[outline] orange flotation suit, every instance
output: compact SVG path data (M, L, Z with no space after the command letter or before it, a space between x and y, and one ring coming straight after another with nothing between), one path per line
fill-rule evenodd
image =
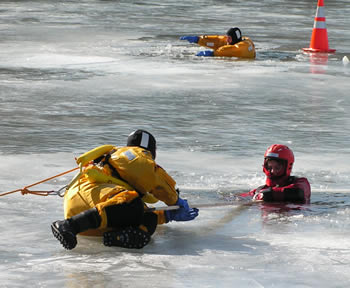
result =
M253 41L248 37L242 37L242 41L239 42L233 45L227 45L227 36L223 35L204 35L199 37L198 45L213 49L214 51L214 56L223 57L234 57L251 59L255 59L256 55L255 47Z
M96 148L82 155L77 159L77 163L84 166L81 172L76 176L68 187L64 197L64 213L66 219L71 217L91 208L96 207L101 219L100 228L81 233L87 235L101 235L107 228L108 221L105 208L111 205L119 205L125 203L130 203L137 198L141 196L145 203L153 203L160 200L168 205L172 205L176 203L178 199L178 194L175 188L176 182L158 165L154 161L150 152L140 147L117 147L106 145ZM164 211L155 211L158 217L158 224L166 223ZM102 156L105 160L103 166L97 165L91 161ZM119 175L118 179L114 176L113 169Z

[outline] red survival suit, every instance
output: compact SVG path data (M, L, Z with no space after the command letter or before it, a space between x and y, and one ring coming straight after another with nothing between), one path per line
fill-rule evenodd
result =
M250 191L251 192L241 194L242 197L251 196L255 200L262 200L268 202L289 202L306 203L306 204L310 202L311 190L310 185L307 179L303 177L299 178L300 177L290 176L284 183L280 185L270 186L266 183L266 184Z
M294 156L292 151L287 146L279 144L274 144L267 149L264 156L264 161L263 170L267 177L265 185L263 185L247 193L243 193L239 196L245 197L249 196L253 197L253 200L262 200L268 202L281 202L308 203L310 202L311 192L311 188L307 178L291 176L290 175L294 161ZM268 168L267 164L269 160L283 161L285 166L283 174L277 177L272 176Z

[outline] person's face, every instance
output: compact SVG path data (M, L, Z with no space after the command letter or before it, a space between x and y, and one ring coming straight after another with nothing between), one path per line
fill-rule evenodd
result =
M227 44L231 44L232 42L232 37L231 36L227 36Z
M271 176L281 176L284 172L285 167L284 166L283 162L271 159L267 161L266 168L271 174Z

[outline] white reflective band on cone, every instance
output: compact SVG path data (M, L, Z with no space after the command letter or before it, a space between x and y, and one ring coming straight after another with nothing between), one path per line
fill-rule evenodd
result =
M314 26L313 28L322 29L326 29L326 22L322 21L315 21Z
M325 17L325 11L324 7L318 7L316 13L316 17L321 18L321 17Z

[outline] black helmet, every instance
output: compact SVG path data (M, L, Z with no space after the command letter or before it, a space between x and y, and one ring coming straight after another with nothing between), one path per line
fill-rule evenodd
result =
M231 28L226 32L227 36L231 36L232 40L231 45L233 45L241 41L242 41L242 35L241 30L237 27L233 28Z
M156 141L153 135L150 133L144 130L138 129L130 134L127 139L127 146L136 146L144 148L150 151L154 160L156 157Z

